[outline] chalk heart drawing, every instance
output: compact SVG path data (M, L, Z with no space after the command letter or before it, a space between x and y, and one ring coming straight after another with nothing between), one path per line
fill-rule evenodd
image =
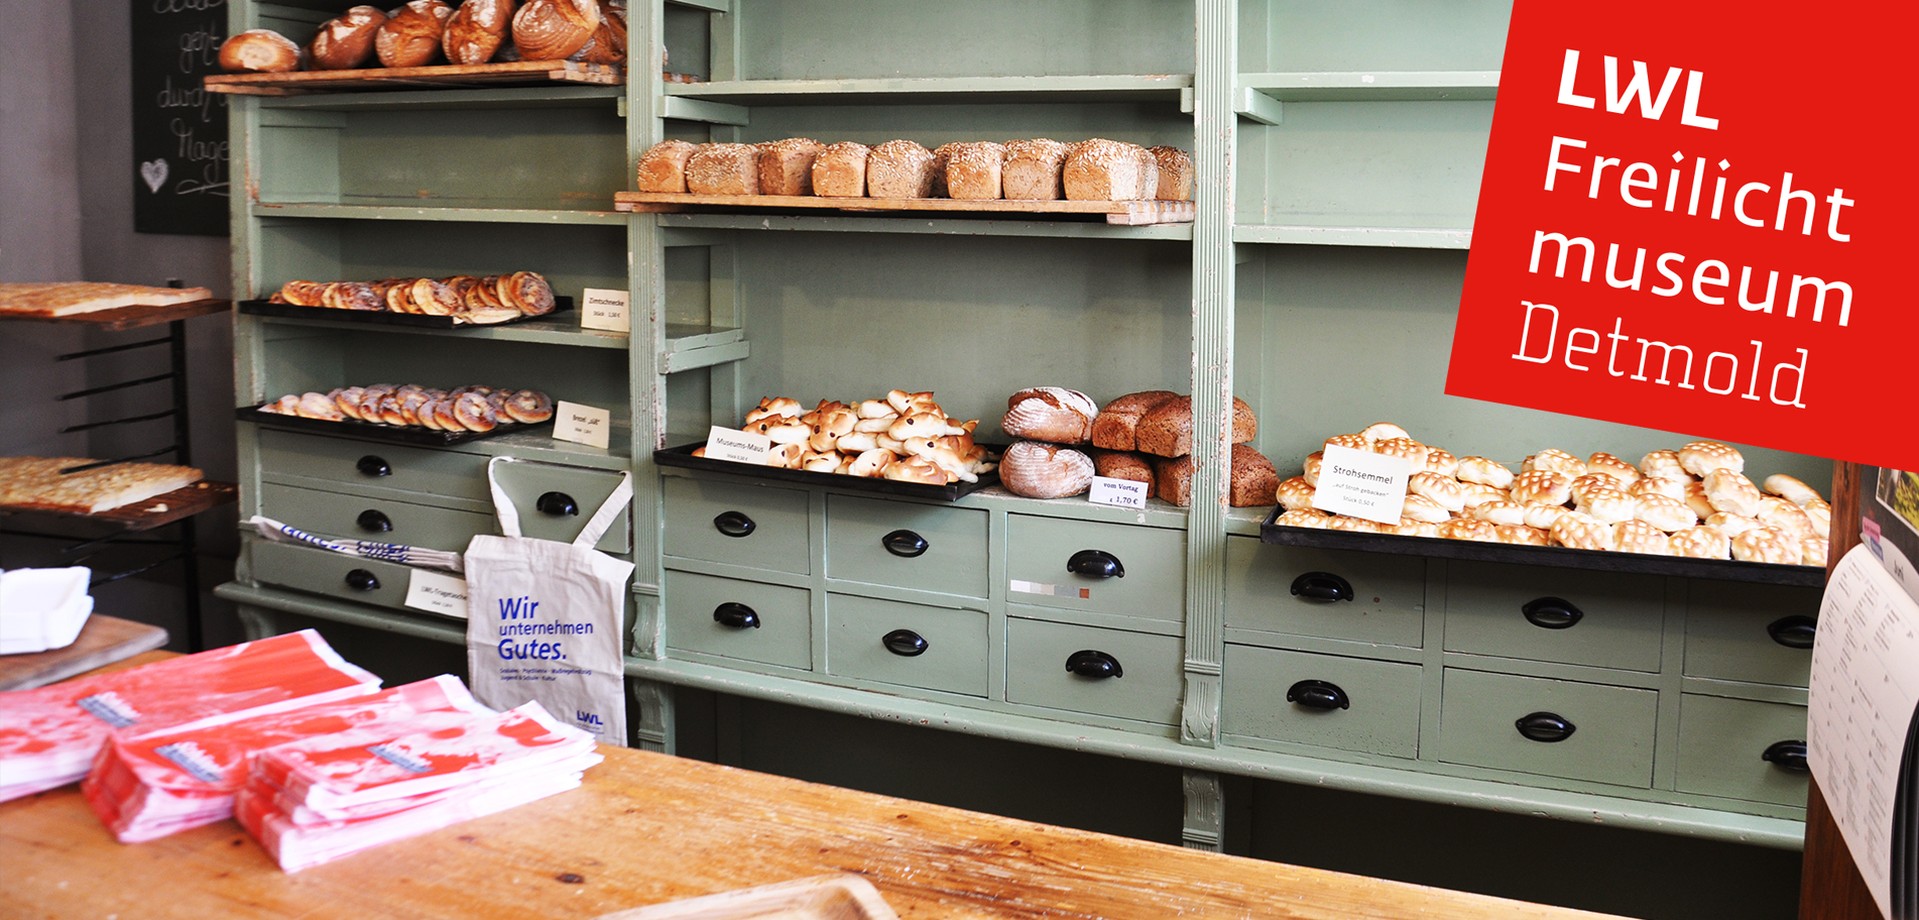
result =
M167 179L169 171L166 159L160 158L140 163L140 172L142 179L152 192L157 193L164 185Z

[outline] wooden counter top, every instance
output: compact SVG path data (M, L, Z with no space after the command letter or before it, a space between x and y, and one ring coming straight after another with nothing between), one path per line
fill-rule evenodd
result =
M864 874L903 918L1158 917L1313 918L1574 918L1591 914L1201 852L861 793L646 752L608 748L606 762L590 770L582 789L287 876L234 824L227 821L146 844L122 845L110 838L74 787L0 804L0 866L4 866L6 914L41 917L187 917L260 916L309 918L584 917L670 900L842 871Z

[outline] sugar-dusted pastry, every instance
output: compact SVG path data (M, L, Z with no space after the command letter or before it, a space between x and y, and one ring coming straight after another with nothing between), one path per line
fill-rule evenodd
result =
M1555 448L1547 448L1527 457L1522 464L1522 471L1545 470L1564 474L1571 479L1587 473L1585 462L1569 452Z
M1728 445L1714 441L1695 441L1685 445L1677 452L1680 463L1687 472L1702 479L1715 470L1725 469L1735 473L1743 473L1744 459L1738 450Z
M1504 525L1526 525L1526 505L1509 500L1497 500L1481 504L1471 509L1471 516L1476 519Z
M1457 480L1432 472L1422 470L1411 474L1408 480L1407 488L1410 496L1415 495L1423 496L1431 500L1449 512L1458 512L1464 508L1464 494L1461 485Z
M1641 473L1647 477L1660 477L1684 481L1692 475L1684 468L1676 451L1668 450L1655 450L1643 456L1639 466Z
M1822 500L1819 493L1801 480L1786 474L1774 474L1764 479L1763 488L1765 492L1779 496L1802 508L1812 502Z
M1571 478L1564 473L1540 469L1525 471L1515 477L1510 490L1513 499L1523 504L1540 504L1565 505L1571 498Z
M1459 459L1456 475L1462 482L1483 484L1502 489L1510 488L1514 478L1513 472L1504 465L1485 457L1477 456L1468 456Z
M1008 447L1001 460L1000 477L1002 486L1015 494L1036 498L1059 498L1079 494L1087 490L1095 471L1093 460L1082 452L1052 444L1034 441L1019 441Z
M1019 390L1009 397L1007 410L1001 421L1002 428L1009 437L1071 445L1084 443L1091 437L1094 420L1099 414L1098 405L1084 393L1063 387L1042 386Z
M1730 538L1714 527L1702 526L1679 531L1670 535L1668 542L1670 555L1691 558L1716 559L1731 559Z
M1586 490L1586 499L1578 504L1578 509L1602 523L1617 524L1635 519L1639 506L1638 499L1619 489L1607 487L1593 487Z
M553 401L547 394L533 390L519 390L505 400L505 413L516 422L531 424L541 423L551 419L554 411Z
M1671 555L1671 547L1667 532L1647 522L1638 520L1629 520L1616 524L1613 529L1614 551L1655 555Z
M1732 537L1731 544L1732 557L1737 560L1778 564L1799 564L1804 553L1798 544L1789 541L1776 530L1763 526L1756 526Z
M1747 516L1757 516L1761 495L1757 487L1741 473L1728 468L1717 468L1704 474L1703 483L1708 501L1715 510Z
M1316 488L1301 475L1282 480L1276 488L1276 504L1289 511L1310 508Z
M1662 494L1650 493L1633 497L1637 503L1634 519L1648 523L1667 533L1672 533L1697 526L1699 519L1684 502Z
M301 395L294 407L294 414L300 417L332 421L341 421L345 416L335 403L334 399L326 394L317 392L308 392Z
M1456 518L1437 525L1437 534L1440 538L1484 542L1501 542L1498 526L1486 521L1467 518Z

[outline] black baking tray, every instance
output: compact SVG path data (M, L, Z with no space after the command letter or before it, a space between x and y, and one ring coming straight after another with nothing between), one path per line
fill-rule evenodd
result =
M1347 532L1277 525L1275 521L1282 511L1277 505L1261 525L1261 541L1270 544L1525 565L1544 566L1620 573L1670 576L1788 586L1820 587L1825 583L1825 570L1820 567L1727 560L1701 559L1558 547L1521 546L1441 538Z
M396 313L386 310L343 310L324 307L311 307L261 300L245 300L237 302L238 311L244 314L301 319L315 319L387 326L399 326L445 330L498 328L571 311L574 303L572 297L555 295L555 309L539 316L523 315L519 318L488 324L456 323L453 316Z
M393 426L348 419L334 421L260 411L257 406L240 406L234 412L238 420L279 429L333 435L343 435L393 443L433 446L446 446L550 426L552 422L502 424L487 432L450 432L415 426Z
M998 483L997 470L980 475L977 482L958 481L943 486L773 467L693 456L691 452L705 444L701 442L657 450L653 454L654 461L660 465L707 471L754 479L799 483L881 494L952 501ZM986 445L997 457L1001 452L998 447Z

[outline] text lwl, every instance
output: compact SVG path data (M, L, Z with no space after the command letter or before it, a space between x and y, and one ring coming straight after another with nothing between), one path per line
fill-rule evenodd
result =
M1668 68L1663 81L1655 96L1652 89L1647 63L1630 60L1632 75L1624 87L1620 87L1620 60L1609 55L1603 57L1603 70L1606 110L1614 114L1625 114L1629 106L1636 102L1640 117L1655 121L1662 118L1680 77L1684 74L1686 89L1680 116L1680 124L1717 131L1719 119L1699 114L1704 75L1701 71ZM1589 109L1596 109L1596 98L1577 92L1580 52L1574 49L1566 49L1557 100L1560 104Z

